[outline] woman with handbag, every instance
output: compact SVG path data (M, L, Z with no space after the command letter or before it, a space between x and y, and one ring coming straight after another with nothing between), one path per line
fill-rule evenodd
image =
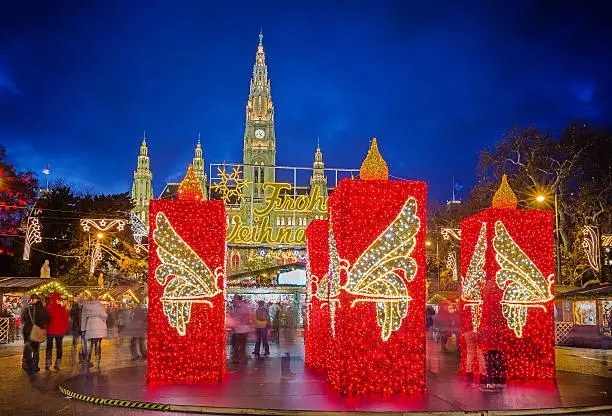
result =
M93 300L85 303L82 313L81 324L81 328L85 333L86 340L90 340L90 346L87 351L86 364L88 367L92 367L91 358L92 353L95 351L96 357L96 366L99 370L101 359L101 346L102 340L107 334L107 327L106 323L107 319L107 313L101 301L99 300Z
M24 355L26 367L25 369L28 374L33 374L40 371L39 365L39 354L40 344L46 340L46 334L45 327L50 321L49 316L38 295L30 295L30 305L22 311L21 318L23 324L24 346Z

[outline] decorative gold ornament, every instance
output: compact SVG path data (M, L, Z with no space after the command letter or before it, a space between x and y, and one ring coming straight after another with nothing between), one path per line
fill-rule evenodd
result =
M373 138L369 151L360 168L360 178L366 180L388 180L388 167L378 149L376 138Z
M461 229L445 228L441 228L440 230L442 236L444 240L451 240L452 237L458 241L461 241Z
M23 260L29 260L31 249L31 245L42 241L42 226L38 218L34 217L29 217L27 223L23 256L22 257Z
M117 231L122 231L126 225L126 221L122 219L81 219L80 224L84 231L90 231L93 227L93 229L101 232L112 231L112 229L116 227Z
M240 202L244 196L243 190L249 183L247 179L242 177L242 173L239 166L237 167L233 167L232 173L227 173L226 168L217 168L217 175L220 180L212 185L213 190L217 191L221 194L221 198L225 203L229 203L233 196L236 198L236 202ZM233 182L233 186L229 184Z
M517 204L518 200L515 194L508 183L506 174L503 174L501 183L493 198L492 203L492 208L512 209L516 209Z
M522 329L526 322L528 308L539 308L546 310L544 304L553 299L552 288L554 277L553 273L545 278L533 262L521 249L512 238L501 221L496 221L495 226L495 235L493 245L496 252L496 259L501 269L496 274L496 284L503 292L501 303L503 315L507 321L508 327L513 330L517 337L522 337Z
M420 228L420 220L417 214L417 203L415 197L409 197L404 204L398 215L392 222L370 245L351 266L346 260L339 261L339 268L347 271L347 281L343 289L357 297L352 303L351 308L358 303L368 302L376 303L377 321L381 329L381 337L385 342L389 339L392 333L400 328L407 313L409 302L413 299L409 296L406 284L415 278L417 271L417 262L410 256L416 244L416 235ZM403 278L399 273L400 269L404 274Z
M486 256L487 243L486 234L486 223L483 222L481 228L477 242L464 279L462 283L461 298L464 302L466 307L471 307L472 323L475 331L479 326L482 314L482 289L485 283L486 275L484 268Z
M586 225L583 229L583 237L582 246L584 249L587 256L587 259L590 266L596 273L599 273L601 264L600 257L600 247L598 241L598 229L596 226Z
M193 303L203 303L213 308L213 304L208 299L220 293L217 282L224 274L223 267L217 267L213 273L206 264L176 232L163 212L158 212L156 216L156 228L153 233L153 238L157 245L157 254L161 262L155 271L155 278L160 285L165 286L163 295L160 299L163 305L163 312L168 317L170 326L175 327L180 335L184 336L186 332L186 325L190 322L191 307Z

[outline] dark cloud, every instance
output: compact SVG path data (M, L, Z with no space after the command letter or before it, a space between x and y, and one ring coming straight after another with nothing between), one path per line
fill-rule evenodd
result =
M309 166L319 136L328 167L358 167L367 151L369 138L376 136L394 175L427 180L434 197L443 199L450 195L452 176L467 186L473 181L478 150L494 142L507 127L536 125L540 129L558 131L575 118L587 118L597 123L608 123L612 115L612 75L608 50L612 40L607 3L522 1L514 2L356 2L236 2L231 8L224 2L183 2L174 7L168 2L151 2L144 8L137 2L76 3L72 2L14 2L3 5L0 14L0 140L22 167L39 171L49 161L66 179L93 186L100 192L129 191L143 129L148 133L156 193L160 193L167 179L177 179L191 159L198 131L202 134L206 162L241 161L244 111L259 29L263 26L276 118L279 164Z

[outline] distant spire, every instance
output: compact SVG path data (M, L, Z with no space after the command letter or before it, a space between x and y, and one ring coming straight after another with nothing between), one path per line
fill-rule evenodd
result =
M317 141L317 151L320 151L320 139L318 136Z
M201 147L201 135L202 134L198 133L198 139L197 146L200 147Z
M143 138L142 145L145 146L146 146L146 130L144 130L143 133Z
M259 37L259 45L262 45L263 36L262 29L263 31L262 27L260 30Z

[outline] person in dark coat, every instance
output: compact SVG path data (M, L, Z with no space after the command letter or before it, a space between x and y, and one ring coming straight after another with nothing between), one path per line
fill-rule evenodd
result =
M77 346L79 345L81 337L81 317L82 307L77 301L73 302L69 313L70 319L70 330L72 337L72 341L71 364L75 365L76 360L76 356ZM85 355L82 350L79 354L79 362L83 362ZM86 350L86 344L84 344L82 348Z
M146 310L140 306L136 306L131 311L129 319L126 324L121 335L131 337L130 348L132 360L146 359L147 355L145 342L146 336L148 319Z
M427 306L426 311L426 330L429 331L431 330L434 324L434 317L436 313L433 307L431 306Z
M260 300L258 303L258 308L255 314L255 321L254 321L256 332L256 342L255 349L253 353L256 357L260 357L260 349L262 342L264 347L266 357L270 355L270 352L268 340L268 331L271 325L268 307L267 309L264 301Z
M59 371L63 353L63 337L68 332L69 326L69 316L68 312L64 306L57 302L62 298L58 293L52 293L48 298L47 310L50 321L47 327L47 336L46 357L45 368L48 372L52 363L53 344L55 340L56 347L56 358L54 368Z
M23 323L24 347L24 353L26 364L26 370L28 374L33 374L40 371L39 364L39 353L40 343L36 342L30 341L30 334L35 323L39 327L44 328L50 321L49 316L38 295L31 295L30 300L30 305L22 311L21 319Z

